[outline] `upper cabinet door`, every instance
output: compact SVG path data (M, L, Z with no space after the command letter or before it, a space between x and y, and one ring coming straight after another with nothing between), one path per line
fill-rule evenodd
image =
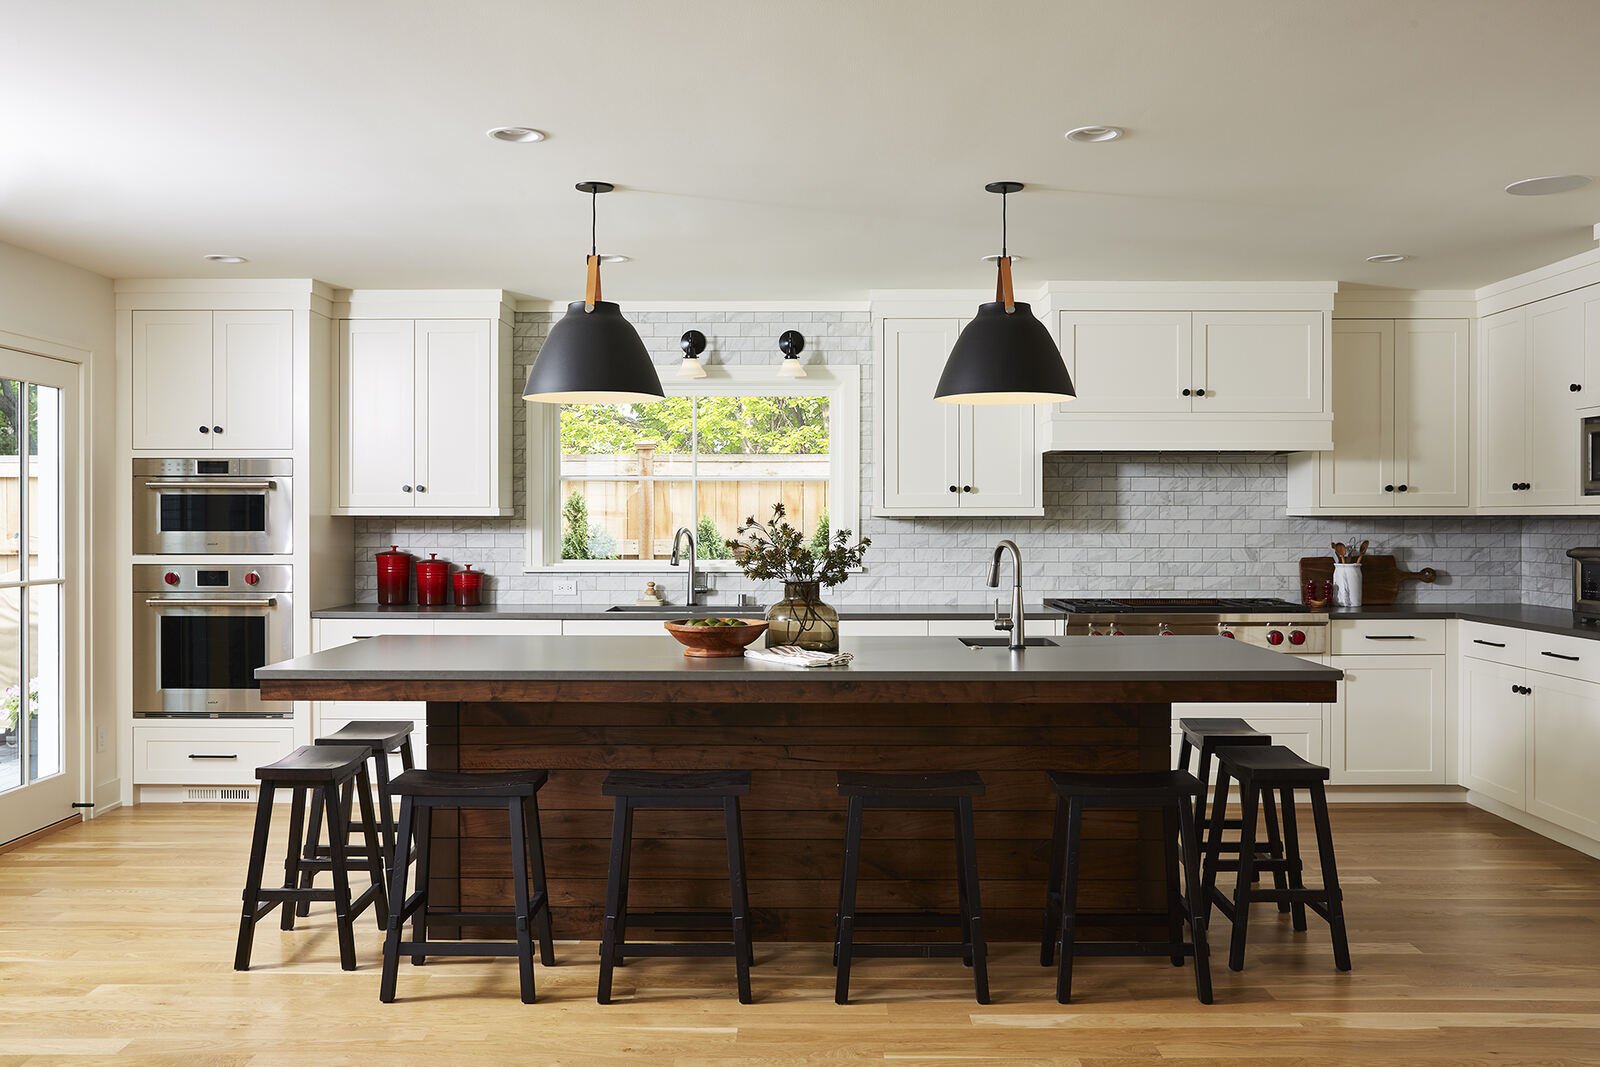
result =
M209 311L133 311L132 316L132 448L141 449L191 450L212 448L213 402L213 313Z
M880 458L880 507L910 514L959 508L963 473L961 429L963 406L936 402L934 394L947 357L963 325L959 318L885 318L882 322L882 396L880 402L882 454Z
M345 320L339 336L339 504L343 507L403 511L415 508L415 433L417 377L414 354L414 322L409 320ZM477 426L461 426L457 431L465 436L481 431Z
M1470 502L1469 456L1470 370L1467 321L1463 320L1403 320L1395 323L1394 399L1396 503L1402 507L1467 507ZM1335 363L1335 425L1336 447L1345 413L1337 397L1339 366Z
M1036 441L1038 419L1036 407L1010 405L963 405L962 435L967 471L962 482L963 492L959 498L962 509L990 513L1002 509L1037 509L1041 502L1042 455Z
M1482 506L1518 506L1527 503L1527 493L1512 487L1530 479L1527 456L1528 424L1528 353L1526 308L1516 308L1481 318L1479 326L1481 339L1478 380L1480 385L1477 461L1479 474L1478 503Z
M1536 302L1528 306L1527 329L1529 365L1529 468L1523 478L1532 488L1522 493L1526 505L1573 504L1579 499L1578 468L1579 447L1577 410L1585 374L1585 310L1581 290Z
M1319 469L1321 506L1388 508L1396 506L1395 437L1395 326L1390 320L1352 320L1333 323L1333 452L1320 454Z
M1193 314L1193 380L1195 413L1312 413L1324 411L1323 315L1318 312L1197 312Z
M292 311L218 311L213 313L213 449L290 451L293 447L294 407Z
M491 332L494 324L485 319L468 320L424 320L415 322L416 381L415 506L420 509L473 509L493 507L492 490L496 482L496 434L509 431L496 416L494 388L496 380Z
M1191 358L1192 338L1191 315L1186 312L1090 312L1062 311L1058 318L1060 347L1077 392L1077 399L1057 406L1063 416L1089 412L1187 412L1191 410Z

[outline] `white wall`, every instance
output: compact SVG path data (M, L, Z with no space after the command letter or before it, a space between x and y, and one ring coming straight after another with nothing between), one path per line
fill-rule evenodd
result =
M0 331L85 349L90 353L83 380L88 450L86 531L89 647L83 650L88 682L85 699L90 712L88 746L92 754L90 779L94 784L93 797L100 811L115 804L120 792L115 701L114 633L118 615L115 604L115 507L111 495L114 480L115 360L112 283L106 277L0 242ZM106 751L95 753L95 734L102 727L107 733Z

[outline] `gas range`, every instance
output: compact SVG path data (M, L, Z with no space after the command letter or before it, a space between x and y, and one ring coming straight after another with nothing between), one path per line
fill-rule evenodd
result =
M1323 611L1313 611L1300 604L1272 598L1174 598L1154 597L1113 599L1047 598L1044 605L1067 614L1066 635L1104 636L1221 636L1272 650L1301 655L1322 655L1328 651L1328 614Z

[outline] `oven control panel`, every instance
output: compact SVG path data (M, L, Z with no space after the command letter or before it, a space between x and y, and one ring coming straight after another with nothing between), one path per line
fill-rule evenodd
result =
M292 568L288 565L272 564L226 566L158 565L138 565L133 568L134 588L136 593L191 594L242 593L286 593L291 591Z

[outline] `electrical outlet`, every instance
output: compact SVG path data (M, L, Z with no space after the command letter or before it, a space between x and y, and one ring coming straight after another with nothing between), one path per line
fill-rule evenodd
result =
M578 594L577 583L576 579L559 579L553 582L553 596L563 598L576 598Z
M107 744L107 733L106 729L102 727L97 730L97 752L105 752Z

